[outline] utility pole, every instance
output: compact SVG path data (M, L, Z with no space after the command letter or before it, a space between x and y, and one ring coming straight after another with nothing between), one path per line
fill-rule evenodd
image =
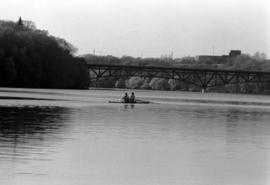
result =
M213 45L212 48L212 55L215 55L215 49Z

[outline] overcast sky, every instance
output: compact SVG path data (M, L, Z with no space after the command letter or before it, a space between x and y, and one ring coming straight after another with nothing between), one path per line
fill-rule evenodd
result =
M173 52L175 57L190 56L194 56L202 54L215 54L217 55L226 54L232 49L240 49L245 53L253 54L257 51L266 53L270 58L270 0L1 0L0 7L1 19L8 20L17 20L20 15L24 19L33 21L38 28L48 30L50 34L64 38L78 48L78 54L93 53L94 47L97 54L107 55L107 54L119 56L126 55L137 57L156 57Z

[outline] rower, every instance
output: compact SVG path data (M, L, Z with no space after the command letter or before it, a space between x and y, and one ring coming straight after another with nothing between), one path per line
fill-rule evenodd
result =
M124 103L128 103L129 102L129 98L128 93L125 93L124 97L122 97L122 100Z
M129 100L130 103L135 103L136 102L135 99L135 95L133 91L132 93Z

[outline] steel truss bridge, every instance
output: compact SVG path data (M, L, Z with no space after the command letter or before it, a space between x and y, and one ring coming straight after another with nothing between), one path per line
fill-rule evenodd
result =
M259 83L266 84L270 86L270 72L254 71L232 70L203 69L188 68L174 67L166 67L144 66L135 66L117 65L95 64L88 64L89 71L91 80L97 81L101 79L113 78L117 79L135 76L146 78L152 78L154 77L168 79L172 79L187 83L188 84L192 84L202 89L206 89L211 87L222 86L229 84L254 83Z

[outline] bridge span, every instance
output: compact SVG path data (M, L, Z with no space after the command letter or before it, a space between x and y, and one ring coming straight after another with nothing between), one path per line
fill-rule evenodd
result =
M208 69L189 68L175 67L164 67L148 66L118 65L96 64L88 64L89 71L91 80L96 80L105 79L109 77L118 79L127 77L136 76L146 78L151 78L155 77L159 78L172 79L184 82L190 84L192 84L202 89L206 89L210 87L223 86L229 84L254 83L262 83L270 86L270 72L256 71L232 70Z

